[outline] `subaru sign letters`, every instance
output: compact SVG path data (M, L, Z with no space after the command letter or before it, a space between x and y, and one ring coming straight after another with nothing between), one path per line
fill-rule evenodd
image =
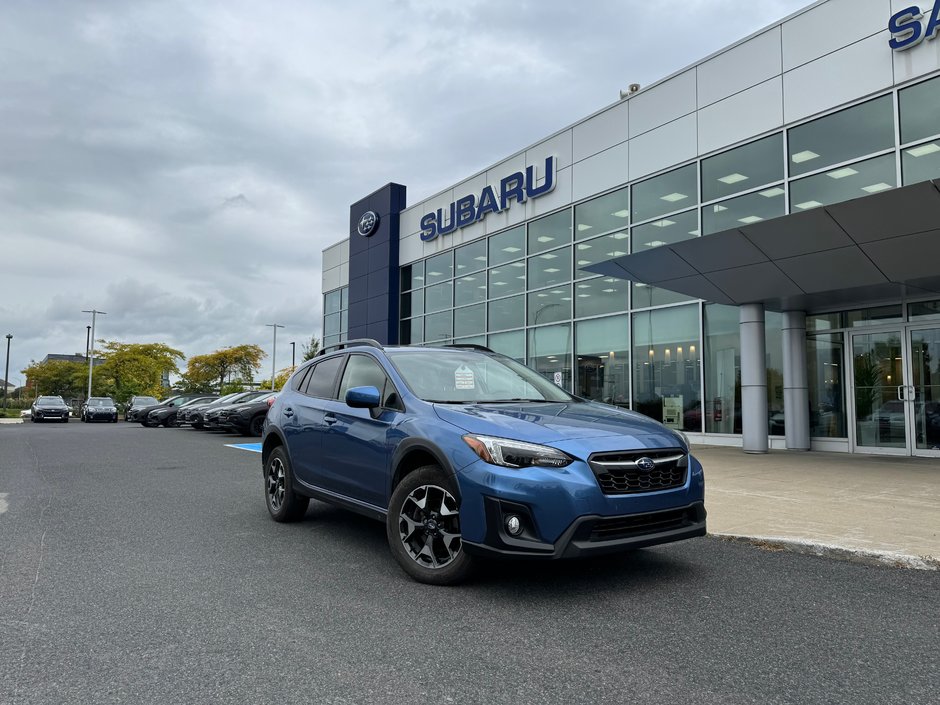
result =
M497 213L508 209L513 200L523 204L529 199L537 198L552 191L555 185L556 157L550 156L545 159L544 183L540 186L536 186L537 178L535 167L530 165L523 171L516 172L500 180L498 191L494 186L488 185L482 191L478 199L472 194L465 196L450 204L448 208L441 208L422 217L420 223L422 230L420 237L423 241L430 241L481 220L490 212Z
M901 10L890 17L888 27L891 34L889 45L893 50L899 51L912 48L923 41L935 38L940 30L940 0L937 1L928 15L917 6L912 6ZM921 21L926 16L926 22Z

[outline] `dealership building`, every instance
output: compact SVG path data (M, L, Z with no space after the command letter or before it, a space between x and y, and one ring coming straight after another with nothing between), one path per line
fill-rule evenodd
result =
M694 442L739 446L749 453L778 449L940 456L940 7L909 0L822 0L648 87L623 86L622 99L415 204L407 204L405 186L391 183L351 205L349 236L323 251L324 345L363 336L391 344L480 344L519 360L576 395L634 409L688 434Z

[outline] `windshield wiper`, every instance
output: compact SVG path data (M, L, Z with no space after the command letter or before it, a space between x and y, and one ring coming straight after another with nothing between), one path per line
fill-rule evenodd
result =
M549 400L543 399L517 398L512 398L506 399L486 400L477 403L493 404L510 403L525 403L546 402Z
M423 401L430 403L447 404L456 404L465 405L481 403L479 401L471 400L452 400L430 399L424 399Z

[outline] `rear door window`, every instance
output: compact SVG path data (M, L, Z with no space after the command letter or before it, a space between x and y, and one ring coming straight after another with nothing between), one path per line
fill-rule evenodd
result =
M309 396L321 398L332 398L334 392L337 375L342 365L345 356L329 358L315 365L308 376L303 393Z

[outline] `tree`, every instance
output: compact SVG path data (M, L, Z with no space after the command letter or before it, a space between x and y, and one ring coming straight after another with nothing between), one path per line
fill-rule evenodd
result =
M178 362L184 359L183 353L162 343L125 343L114 341L101 341L103 364L94 368L92 390L95 395L110 396L120 403L126 402L133 395L144 395L162 397L164 391L163 382L164 376L170 373L179 374Z
M303 356L302 361L306 361L311 359L316 356L320 349L320 341L316 336L312 336L309 344L302 345L302 350Z
M274 390L278 391L282 389L292 373L297 369L295 366L288 366L276 372ZM270 380L264 379L259 381L259 389L271 389L271 385Z
M266 355L258 345L242 345L223 349L203 355L194 356L189 359L187 370L183 377L183 385L198 391L216 387L221 390L228 381L251 382L256 372L260 369L261 361Z
M82 396L86 388L87 380L87 365L83 363L58 360L49 360L45 362L33 363L21 372L27 377L27 385L35 396L44 395L58 395L67 398Z

